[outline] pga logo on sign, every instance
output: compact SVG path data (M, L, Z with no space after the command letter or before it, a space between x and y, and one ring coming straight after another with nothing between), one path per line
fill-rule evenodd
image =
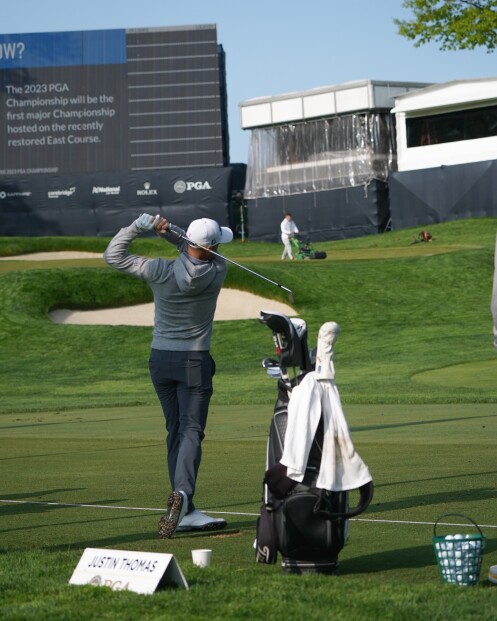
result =
M174 191L180 195L186 191L212 189L208 181L192 181L186 182L182 180L179 180L174 183Z

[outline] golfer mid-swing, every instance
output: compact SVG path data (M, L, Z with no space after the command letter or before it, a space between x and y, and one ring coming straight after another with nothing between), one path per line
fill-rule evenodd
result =
M152 346L149 362L150 375L165 417L167 433L167 459L171 492L167 500L165 513L159 521L159 536L169 538L177 531L216 530L226 527L226 520L210 517L195 509L193 500L197 475L201 459L201 448L211 395L215 364L209 352L214 314L217 301L227 270L226 262L206 249L216 250L219 243L227 243L233 239L232 231L210 219L204 218L192 221L185 235L192 243L202 246L191 245L182 239L185 234L183 230L170 224L166 218L143 214L129 226L122 229L111 241L103 255L106 263L129 275L145 280L153 290L155 313ZM155 231L177 247L181 254L174 260L158 258L152 259L129 254L128 248L132 240L142 232Z

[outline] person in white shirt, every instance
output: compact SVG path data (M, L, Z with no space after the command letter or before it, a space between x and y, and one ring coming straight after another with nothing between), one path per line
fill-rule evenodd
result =
M291 237L299 233L299 229L293 219L291 213L286 212L283 220L280 225L281 233L281 238L284 248L281 258L282 261L288 256L290 260L293 260L293 257L291 245Z

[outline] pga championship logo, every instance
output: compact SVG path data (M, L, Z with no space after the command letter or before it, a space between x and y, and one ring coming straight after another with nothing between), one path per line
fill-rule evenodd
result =
M187 191L197 190L211 190L212 188L208 181L190 181L186 182L182 180L177 180L174 184L173 188L176 193L181 194Z

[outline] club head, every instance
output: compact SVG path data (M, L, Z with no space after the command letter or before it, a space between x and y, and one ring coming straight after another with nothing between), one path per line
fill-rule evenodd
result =
M281 369L277 360L269 358L265 358L262 362L262 366L266 369L267 374L274 379L278 379L282 376Z

